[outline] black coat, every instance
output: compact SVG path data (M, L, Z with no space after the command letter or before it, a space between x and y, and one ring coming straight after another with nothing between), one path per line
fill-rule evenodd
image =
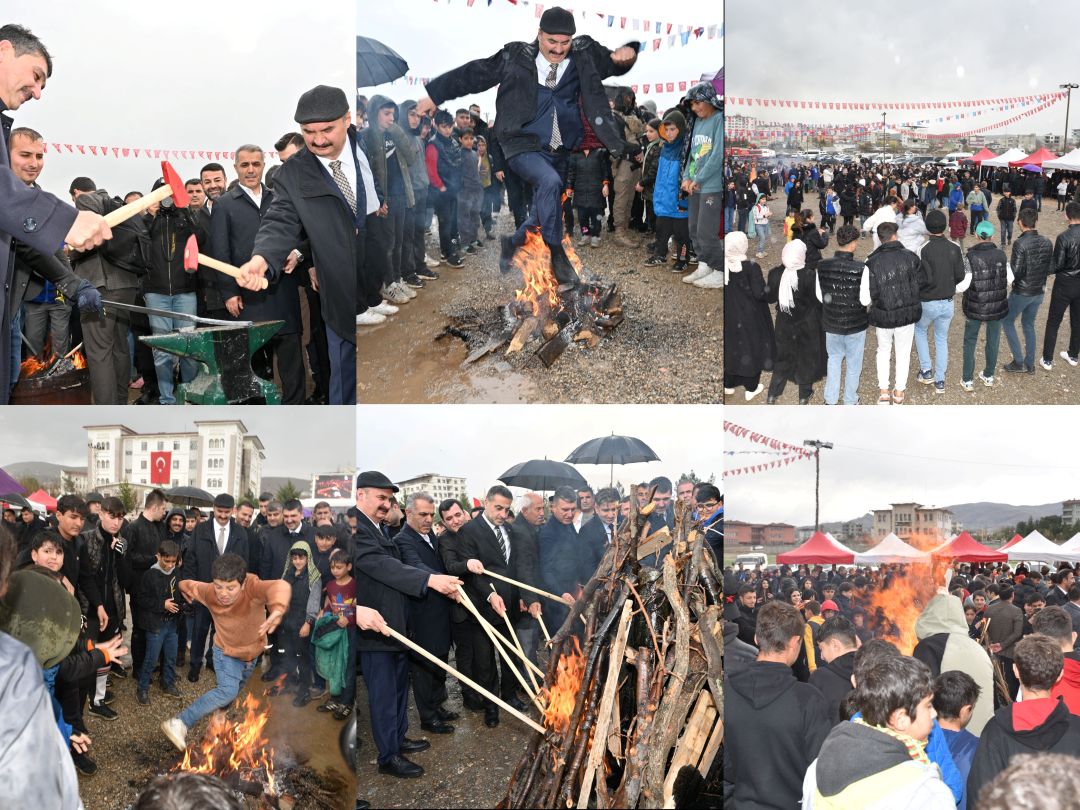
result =
M574 190L573 206L581 209L604 210L606 202L602 193L604 182L611 181L611 160L606 149L591 149L587 155L582 152L576 152L572 154L568 163L566 186Z
M753 376L772 369L775 355L775 346L773 326L769 310L767 289L758 264L743 260L741 272L732 274L726 291L724 305L724 370L726 375Z
M1080 224L1070 224L1067 229L1056 237L1053 250L1054 266L1054 273L1072 278L1080 275Z
M409 636L427 650L441 657L448 653L451 645L451 608L454 602L440 593L429 589L423 597L409 597ZM405 564L432 573L443 574L447 572L439 551L439 539L433 532L429 534L432 544L428 544L419 533L406 524L394 538Z
M855 259L852 251L836 251L833 256L818 263L815 273L823 298L827 303L822 304L821 313L822 327L826 332L839 335L854 334L866 330L868 326L867 308L861 303L860 294L862 275L866 265ZM816 300L816 288L813 293Z
M426 86L427 93L437 106L448 100L482 92L498 85L494 133L507 159L521 153L540 151L539 137L524 130L536 117L538 105L538 79L535 61L539 52L538 43L510 42L491 57L472 61L433 79ZM602 80L627 73L635 64L617 65L611 59L611 51L587 36L573 37L569 58L575 62L580 82L580 97L584 114L602 143L615 155L625 155L640 151L640 146L626 142L610 108ZM565 144L569 149L577 144ZM632 42L635 51L638 43Z
M355 335L357 279L361 271L357 246L360 231L365 227L367 205L363 181L359 167L354 182L357 200L357 212L354 216L337 185L317 157L304 148L285 162L275 176L273 201L263 216L254 245L254 253L263 257L270 267L271 283L281 283L282 269L290 253L306 238L310 244L312 265L316 268L323 319L338 336L345 339ZM355 130L350 126L346 148L354 150L358 167L360 159ZM376 185L380 204L383 196Z
M468 576L467 562L468 557L460 534L446 530L440 537L438 546L441 558L445 567L446 573L463 579ZM453 622L466 622L472 620L472 616L462 604L454 603L452 607L451 618Z
M794 305L791 311L786 313L779 307L778 301L780 282L784 269L781 265L769 272L768 293L770 303L776 304L775 335L776 358L773 372L802 385L811 384L825 377L827 357L822 319L822 309L815 292L815 269L808 264L797 272L797 284L794 295Z
M840 707L844 700L853 690L851 678L853 672L855 652L853 651L837 657L828 663L820 662L817 668L809 675L809 684L819 690L828 702L827 715L830 721L834 725L841 722Z
M931 236L919 254L920 262L917 272L921 301L952 300L955 295L956 286L963 280L965 273L965 258L959 246L944 237Z
M580 576L583 584L591 579L600 561L607 549L607 533L600 517L595 517L582 526L579 532L578 537L581 548L581 555L582 567Z
M197 292L197 275L184 270L184 248L189 237L195 234L197 243L205 243L206 235L202 230L203 220L198 214L186 209L180 209L163 205L149 223L150 247L150 271L142 280L141 292L169 295Z
M265 528L260 534L261 545L259 551L259 559L258 574L261 579L282 579L289 561L289 553L292 545L298 541L306 542L312 550L315 546L313 527L302 521L296 535L292 534L283 523L278 526Z
M382 533L365 514L359 515L354 571L357 581L357 604L378 610L390 627L403 635L408 632L409 597L425 597L428 591L427 581L430 573L403 563L400 547ZM396 641L374 631L360 630L359 650L373 652L402 652L402 646Z
M519 581L539 587L539 527L531 525L520 513L509 526L512 552L517 555L516 566ZM537 595L528 591L521 591L520 597L528 606L541 600Z
M178 590L179 572L176 568L169 575L154 565L143 577L139 590L133 597L133 619L135 627L151 632L159 631L165 621L183 620L178 613L172 613L166 610L164 603L170 599L177 603L178 607L184 602Z
M967 318L980 321L992 321L1004 319L1008 312L1008 304L1007 259L1004 252L991 241L981 241L973 246L968 252L968 259L972 274L972 280L968 289L964 292L962 302L964 314Z
M464 525L458 533L461 539L461 552L466 559L475 558L483 564L485 569L513 579L520 580L517 567L521 554L519 549L514 549L514 539L508 525L504 525L510 544L510 562L504 561L501 544L482 516L478 516ZM502 598L511 621L518 617L519 588L492 577L467 574L462 577L465 581L465 590L475 606L488 622L497 628L504 627L504 620L497 615L487 600L491 593L491 584Z
M1043 294L1047 277L1052 268L1053 256L1053 246L1049 239L1038 234L1037 230L1023 231L1012 246L1011 264L1014 276L1012 291L1014 294L1033 295Z
M826 248L829 240L829 234L821 234L816 225L812 223L804 227L800 233L796 233L795 238L801 239L807 246L805 261L806 266L814 269L821 260L822 256L821 251Z
M214 205L210 223L209 255L237 267L250 259L261 221L273 198L273 191L264 187L261 200L261 205L257 208L252 198L239 185L221 195ZM223 299L240 296L244 305L238 319L256 321L283 320L285 324L278 334L296 334L302 329L299 296L299 273L307 271L298 267L293 273L281 276L280 282L263 291L242 290L231 276L215 271L217 285Z
M895 240L883 244L869 255L866 262L869 269L871 302L869 317L870 325L886 329L897 328L918 322L921 317L921 305L919 293L918 275L919 257Z
M217 526L215 519L199 523L195 528L192 537L185 551L181 573L181 579L203 582L212 582L211 565L220 555L216 540ZM250 573L250 551L247 532L237 523L230 518L228 538L225 553L240 555L248 564Z
M127 548L123 560L123 584L129 595L133 597L138 593L142 577L147 570L156 563L156 555L161 541L165 539L166 533L165 521L151 522L141 514L136 520L125 524L121 530L121 535L127 542Z

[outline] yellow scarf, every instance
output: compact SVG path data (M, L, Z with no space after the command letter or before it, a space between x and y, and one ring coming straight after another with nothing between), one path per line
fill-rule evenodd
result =
M909 735L893 730L885 726L879 726L868 724L860 717L851 721L877 730L899 741L905 745L909 755L912 759L925 765L929 765L930 761L925 751L926 742L917 740Z

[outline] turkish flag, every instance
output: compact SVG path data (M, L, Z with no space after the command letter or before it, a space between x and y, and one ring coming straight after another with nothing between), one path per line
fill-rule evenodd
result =
M171 451L155 451L150 453L151 470L150 483L155 484L170 484L171 458Z

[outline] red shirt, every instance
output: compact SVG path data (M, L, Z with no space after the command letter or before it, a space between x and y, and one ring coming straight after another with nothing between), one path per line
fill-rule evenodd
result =
M341 586L335 579L331 579L325 586L326 597L325 608L337 618L344 614L348 619L349 624L356 624L356 579L351 577L349 582Z

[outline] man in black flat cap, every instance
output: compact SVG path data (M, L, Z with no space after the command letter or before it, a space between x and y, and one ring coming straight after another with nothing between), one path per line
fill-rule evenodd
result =
M551 269L562 293L576 288L579 279L562 246L561 195L564 188L568 156L583 140L587 125L613 154L633 157L641 147L626 142L614 119L601 81L608 77L627 73L637 60L638 42L631 42L613 52L587 36L574 36L576 29L572 12L556 6L543 12L535 42L510 42L490 58L471 61L430 81L426 87L429 97L418 100L417 112L430 115L439 103L468 94L482 92L498 84L494 133L510 169L534 189L531 214L513 236L501 239L500 269L507 273L515 250L524 244L528 228L538 229L551 252Z
M373 249L367 217L386 215L387 208L363 150L359 148L347 97L341 89L320 85L302 94L294 116L306 146L284 163L274 177L274 198L264 215L255 240L252 258L240 267L246 274L236 281L243 289L258 290L264 276L275 284L284 272L292 272L289 260L294 248L309 256L309 271L320 296L330 358L330 404L356 404L356 327L358 317L381 304L382 268ZM307 240L307 251L300 245Z
M354 571L357 581L357 605L375 609L390 627L401 633L406 633L410 597L423 598L430 588L456 601L460 578L407 565L402 561L400 547L384 534L381 525L391 508L397 487L382 472L368 471L359 473L356 482L356 503L359 510ZM408 654L399 643L372 630L361 630L359 646L361 670L367 686L373 738L378 751L379 772L402 778L419 777L425 769L403 757L405 753L423 751L430 747L429 741L406 739L409 677Z
M196 527L183 555L183 563L180 569L180 579L212 583L211 566L216 559L226 553L238 555L248 562L250 558L246 530L232 519L235 502L234 497L226 492L215 496L213 508L214 516L212 520L199 523ZM195 602L188 679L191 683L198 681L204 656L208 666L212 667L212 644L206 644L213 623L209 610L199 602Z

